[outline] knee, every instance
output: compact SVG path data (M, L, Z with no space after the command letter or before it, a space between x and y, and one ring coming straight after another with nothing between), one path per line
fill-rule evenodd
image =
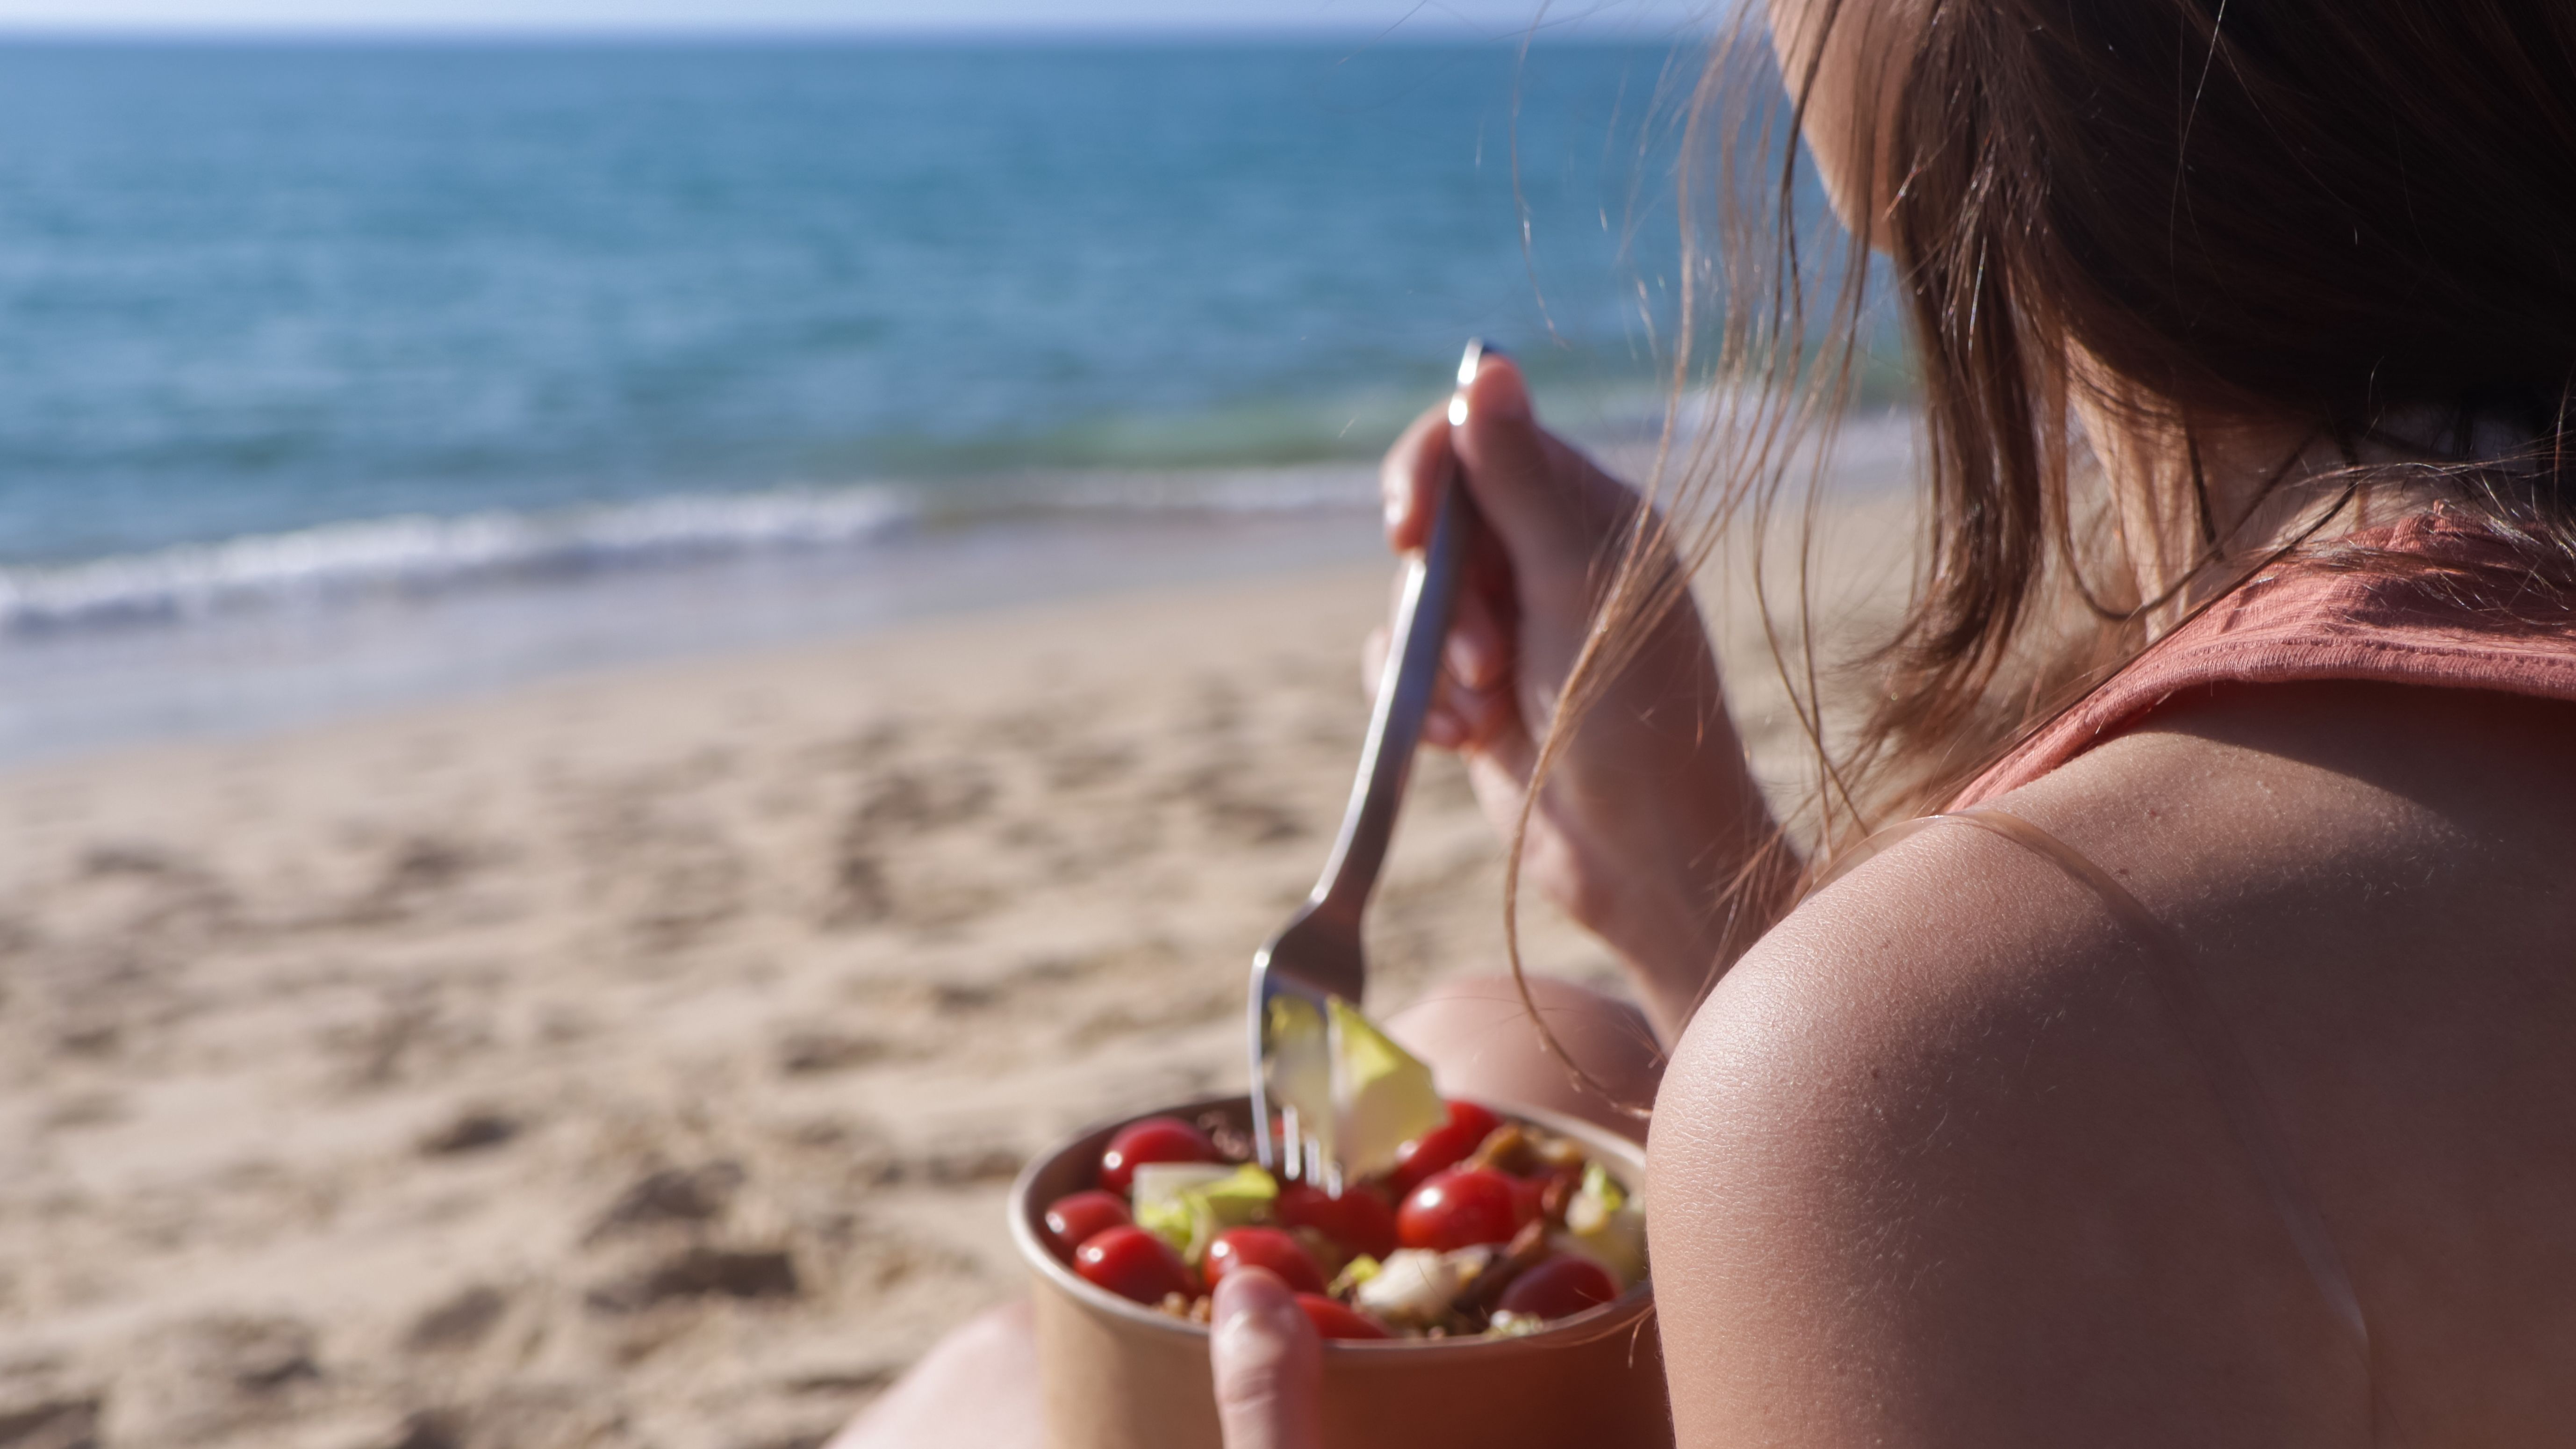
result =
M1039 1449L1045 1438L1033 1314L1024 1297L975 1317L940 1341L878 1401L827 1443L826 1449L930 1449L934 1446L972 1444L1000 1449Z
M1454 977L1387 1021L1388 1032L1431 1066L1443 1090L1458 1095L1562 1112L1642 1141L1646 1126L1636 1111L1652 1103L1663 1057L1645 1016L1633 1005L1567 980L1533 975L1528 978L1530 1000L1539 1010L1535 1021L1510 976ZM1549 1053L1537 1024L1542 1020L1565 1052L1563 1060ZM1569 1066L1569 1060L1599 1085L1587 1087Z

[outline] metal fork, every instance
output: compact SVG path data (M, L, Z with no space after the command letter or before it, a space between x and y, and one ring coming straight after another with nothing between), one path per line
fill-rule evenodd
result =
M1340 832L1318 882L1305 902L1257 953L1252 964L1248 1005L1253 1131L1261 1164L1288 1179L1302 1178L1339 1194L1341 1167L1291 1106L1284 1106L1277 1145L1270 1131L1267 1028L1271 1001L1284 995L1302 997L1320 1013L1331 996L1356 1005L1362 998L1366 973L1361 934L1362 914L1383 863L1421 729L1433 696L1474 517L1473 503L1458 481L1454 454L1434 494L1434 517L1422 554L1409 565L1359 767ZM1453 426L1464 418L1463 391L1475 377L1486 347L1471 340L1462 358L1448 418Z

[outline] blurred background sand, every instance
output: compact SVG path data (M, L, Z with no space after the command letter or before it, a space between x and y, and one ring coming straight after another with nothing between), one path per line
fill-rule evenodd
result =
M1356 644L1385 606L1386 568L1358 563L1234 582L1134 591L934 620L838 642L633 669L288 733L120 753L0 776L0 963L0 1153L0 1443L56 1444L34 1426L95 1421L108 1443L362 1446L707 1444L749 1449L817 1443L947 1326L1016 1290L1001 1196L1025 1155L1095 1117L1241 1084L1240 989L1250 950L1305 891L1334 829L1364 716ZM1394 1009L1440 975L1500 964L1499 852L1452 759L1421 767L1372 920L1373 1008ZM1724 621L1735 708L1766 777L1793 780L1796 743L1748 617ZM1607 954L1542 908L1530 911L1529 958L1544 969L1616 986ZM1848 515L1841 578L1883 578L1890 509Z

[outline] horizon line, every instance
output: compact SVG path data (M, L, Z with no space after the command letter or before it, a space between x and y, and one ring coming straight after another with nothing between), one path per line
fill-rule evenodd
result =
M1340 22L1113 22L1084 25L1058 23L902 21L744 21L714 18L605 22L378 21L374 22L251 20L209 24L150 21L0 20L0 44L24 41L140 41L155 42L306 41L721 40L1287 40L1394 43L1417 41L1508 43L1669 41L1711 35L1719 28L1705 19L1648 24L1595 23L1599 13L1502 28L1419 12L1386 26Z
M506 46L746 44L951 45L1025 46L1240 44L1350 45L1372 47L1529 45L1537 48L1666 45L1706 40L1710 32L1696 28L1625 32L1496 32L1468 29L1381 31L1317 27L927 27L789 26L523 27L59 27L0 23L0 48L47 46L217 48L263 46Z

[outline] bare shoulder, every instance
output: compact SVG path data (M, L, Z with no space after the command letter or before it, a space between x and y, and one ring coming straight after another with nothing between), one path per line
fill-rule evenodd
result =
M2368 1439L2368 1383L2134 938L2091 892L2046 860L1970 828L1936 828L1893 848L1805 904L1722 981L1680 1045L1657 1105L1653 1144L1657 1277L1684 1443L2352 1443ZM2517 1001L2576 1031L2576 998L2540 983L2532 950L2567 905L2538 862L2572 827L2537 800L2576 781L2548 758L2570 719L2562 708L2373 686L2257 690L2192 704L2052 775L2008 805L2086 852L2191 942L2339 1236L2346 1235L2366 1296L2400 1277L2382 1244L2419 1216L2474 1214L2477 1171L2452 1183L2459 1200L2388 1205L2374 1182L2473 1120L2491 1129L2501 1101L2423 1029ZM2491 979L2431 987L2407 965L2480 918ZM2576 1106L2576 1081L2534 1064L2514 1092Z
M1684 1445L2352 1443L2347 1411L2363 1394L2337 1353L2336 1332L2128 941L2062 873L1964 827L1923 833L1871 861L1800 909L1730 973L1693 1021L1662 1084L1652 1130L1652 1236L1676 1416Z

